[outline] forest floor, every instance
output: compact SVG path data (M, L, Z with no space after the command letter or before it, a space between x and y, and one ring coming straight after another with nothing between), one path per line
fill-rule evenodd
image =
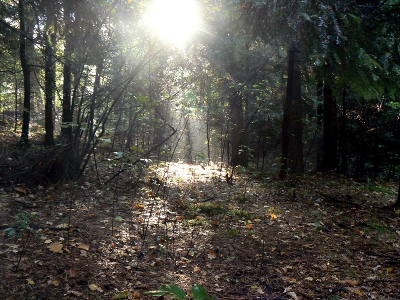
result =
M22 185L4 187L0 192L0 299L157 299L145 292L157 290L163 284L174 284L190 294L192 286L199 284L215 299L295 299L400 299L400 211L384 209L397 198L395 185L380 183L359 184L349 179L318 174L285 181L266 175L260 176L236 169L232 184L226 183L225 172L216 165L189 165L180 163L146 165L141 175L137 170L127 170L109 184L97 184L96 174L85 174L85 182L43 186L32 189ZM103 183L119 170L111 159L99 172L99 177ZM8 152L3 151L3 159Z

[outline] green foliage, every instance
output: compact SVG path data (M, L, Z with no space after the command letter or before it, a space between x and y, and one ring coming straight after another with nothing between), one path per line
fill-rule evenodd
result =
M26 233L30 233L32 232L37 233L37 231L36 230L32 228L32 223L38 219L37 215L30 213L28 214L20 212L22 213L18 213L15 219L15 225L11 227L9 227L4 230L8 235L9 236L13 236L17 238L24 232Z
M162 285L158 290L146 292L144 293L157 297L170 296L172 300L173 299L184 300L189 300L189 299L184 291L178 286L174 284L165 284L167 285ZM205 299L211 300L215 299L208 295L204 287L200 285L196 285L192 287L192 299L195 300L201 300Z
M317 221L314 223L316 227L316 231L322 231L324 229L323 226L322 226L320 221Z
M398 194L394 191L383 186L382 186L375 184L370 184L366 186L369 191L382 193L394 196L395 195L397 195Z
M199 212L210 216L223 214L227 211L226 208L219 203L203 203L199 205Z
M238 236L240 232L239 229L235 228L230 229L227 233L228 235L233 236Z

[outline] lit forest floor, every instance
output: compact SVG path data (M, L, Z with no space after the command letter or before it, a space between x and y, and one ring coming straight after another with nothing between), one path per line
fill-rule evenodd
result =
M388 184L359 184L348 179L318 175L299 178L294 182L279 180L271 175L261 177L236 171L231 185L225 181L225 172L216 167L173 163L168 165L150 165L145 174L138 175L128 170L107 185L96 183L97 174L86 174L85 180L79 184L66 183L61 185L41 186L33 190L22 185L2 188L0 194L0 299L158 299L145 292L155 290L165 284L175 284L190 294L191 287L198 284L204 287L209 295L216 299L300 299L400 299L400 213L385 208L396 199L396 186ZM99 178L104 182L119 170L111 164L99 170Z

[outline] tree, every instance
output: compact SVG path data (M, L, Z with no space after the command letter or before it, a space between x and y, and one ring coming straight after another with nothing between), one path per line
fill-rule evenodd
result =
M20 58L21 66L23 74L24 90L24 95L23 108L24 106L23 115L23 119L21 136L19 144L24 146L29 145L29 128L30 120L31 98L31 81L30 79L31 75L30 66L28 61L27 46L27 40L26 19L25 15L27 2L26 4L24 0L19 0L18 4L18 8L20 27Z
M288 76L287 81L286 97L284 105L282 128L282 150L280 175L281 179L285 177L287 172L298 175L304 172L303 162L302 119L301 79L301 72L299 64L298 51L297 47L294 43L288 51L288 67L287 72Z
M44 81L45 103L45 145L54 145L54 116L53 114L55 101L56 79L55 65L56 61L56 54L55 54L57 38L56 36L58 27L57 20L58 10L56 6L57 2L49 1L43 1L43 11L45 22L45 31L43 35L44 47Z
M74 39L73 35L74 30L72 22L73 7L77 8L75 1L65 0L63 2L64 16L63 14L64 24L64 48L63 71L62 106L62 117L61 136L66 142L71 143L71 138L73 122L73 109L71 99L72 77L72 71L71 67L72 62Z

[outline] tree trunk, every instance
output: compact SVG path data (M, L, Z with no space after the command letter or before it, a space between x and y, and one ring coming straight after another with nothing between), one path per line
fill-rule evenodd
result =
M346 152L347 146L346 148L347 138L347 107L346 94L346 90L343 90L342 97L342 110L341 131L341 172L345 177L347 173L347 159Z
M333 91L329 85L325 84L324 87L324 114L323 121L324 119L323 142L323 171L328 171L337 169L337 113L336 100L333 95Z
M54 131L53 110L53 106L55 86L55 74L53 64L53 49L48 35L45 34L45 77L45 144L50 145L54 144Z
M71 100L71 87L72 81L71 71L72 42L70 34L72 25L71 14L71 5L70 0L64 0L63 3L64 10L65 34L64 63L63 68L63 87L62 110L62 117L61 136L65 142L71 142L72 134L72 126L73 116Z
M282 127L282 151L280 177L284 178L288 172L295 174L302 174L304 170L303 161L302 129L302 111L301 88L301 73L297 56L298 51L294 45L288 52L288 72L286 96L284 108Z
M319 172L323 171L323 137L320 133L320 129L323 128L323 81L318 81L317 84L317 102L318 100L317 107L317 136L316 145L317 151L316 156L316 170Z
M247 150L243 144L244 130L245 132L243 116L242 96L240 92L231 93L229 101L231 110L231 125L230 129L231 133L231 165L236 166L240 165L246 167L247 167L248 163L247 156Z
M24 0L19 0L18 5L19 16L20 22L20 57L21 65L23 73L24 87L24 101L23 120L21 138L19 144L25 146L29 144L29 135L30 113L31 92L30 71L30 67L28 63L26 52L26 39L25 16L25 7Z

